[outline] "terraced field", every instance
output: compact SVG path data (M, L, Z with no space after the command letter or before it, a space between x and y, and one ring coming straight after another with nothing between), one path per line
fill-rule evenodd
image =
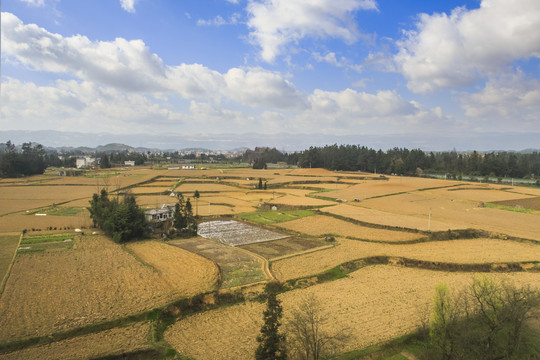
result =
M538 205L540 190L499 185L328 171L320 169L267 169L159 170L137 167L92 172L80 177L63 177L48 175L0 181L0 270L9 274L0 302L0 357L8 359L27 358L92 358L118 355L120 351L148 351L148 356L155 356L166 343L157 344L148 336L158 322L157 314L173 314L177 321L165 331L165 341L182 355L200 359L252 359L262 319L263 304L248 300L240 304L208 310L204 308L194 315L185 317L178 304L202 302L210 306L218 294L259 293L265 281L275 278L282 280L298 279L297 286L280 295L286 317L307 295L314 294L332 321L324 325L331 329L348 329L352 337L337 350L343 352L390 340L414 330L418 323L418 311L430 302L436 283L445 282L455 291L469 284L479 268L496 278L537 287L540 283L540 212ZM258 234L279 233L279 239L267 238L262 242L244 241L243 231L230 233L225 244L220 241L228 230L215 228L211 238L172 239L166 243L155 239L121 246L93 231L86 207L92 194L102 188L132 192L142 207L156 207L176 201L164 193L178 184L176 191L189 197L202 222L240 220L252 223ZM83 228L85 235L78 233L69 245L24 249L33 244L22 244L11 269L7 272L22 230L27 229L26 239L48 232L74 233L76 227ZM318 283L318 274L350 261L357 265L345 278ZM26 345L16 352L2 353L2 343L43 335L44 346ZM104 322L122 320L123 326L111 324L108 330L88 328ZM73 335L53 342L51 335L74 330ZM268 190L252 189L260 177L270 186ZM89 335L76 336L77 329L85 329ZM196 189L201 196L197 203L192 197ZM374 262L363 262L358 259L379 259ZM424 265L436 270L420 269Z

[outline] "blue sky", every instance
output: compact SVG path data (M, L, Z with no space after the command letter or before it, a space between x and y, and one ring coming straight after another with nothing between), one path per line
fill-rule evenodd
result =
M301 147L316 138L314 145L338 142L354 143L383 149L395 146L430 150L461 149L522 149L540 146L540 120L540 4L539 0L421 1L348 0L76 0L3 0L2 5L2 77L0 130L49 130L118 135L118 143L125 134L142 146L161 135L210 139L224 147L266 145L287 148ZM238 142L251 137L252 142Z

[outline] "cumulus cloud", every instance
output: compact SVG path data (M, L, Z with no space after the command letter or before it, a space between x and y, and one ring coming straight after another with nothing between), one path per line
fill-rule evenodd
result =
M408 86L413 92L426 93L447 87L469 85L477 80L496 73L503 67L517 59L540 57L540 3L536 0L519 0L515 1L499 0L482 0L479 9L468 10L464 8L455 8L450 15L444 13L431 15L421 14L414 30L405 33L405 38L398 42L399 52L394 58L400 71L408 80Z
M67 37L51 33L33 24L26 25L13 14L2 12L2 49L4 54L15 58L20 62L36 70L63 73L72 73L83 79L91 79L111 86L133 91L138 91L150 89L157 90L162 89L163 67L161 59L156 55L151 53L142 40L129 40L118 38L111 42L92 41L85 36L78 35Z
M59 80L52 86L38 86L32 83L9 78L2 82L2 106L0 110L0 121L2 129L52 129L70 131L95 132L99 131L116 132L125 132L126 128L133 132L152 131L157 126L174 124L179 125L184 117L181 113L173 111L166 106L160 104L158 100L144 95L123 92L109 87L103 87L87 81L80 82Z
M248 25L251 30L250 35L251 41L261 47L261 56L264 61L271 62L283 51L285 46L290 43L296 43L305 37L324 38L339 38L349 43L356 41L360 34L352 19L352 13L359 10L377 10L377 3L373 0L320 0L315 2L307 0L265 0L259 1L251 0L246 8L249 16Z
M2 13L2 41L4 54L35 70L73 74L83 80L94 82L130 92L153 93L161 92L178 94L187 99L216 99L220 97L228 98L247 106L283 109L298 108L303 106L301 94L295 89L294 85L277 73L255 68L249 69L233 68L223 74L199 64L183 64L175 66L164 65L160 57L151 52L142 40L127 40L120 38L108 42L92 41L86 37L79 35L67 37L51 33L35 25L27 25L11 13Z
M126 11L131 13L135 13L135 4L136 0L120 0L120 4L122 8Z
M282 76L276 73L257 68L244 70L245 69L233 68L228 71L224 76L227 85L225 90L230 98L240 103L249 105L253 107L285 109L302 109L306 107L305 101L302 95L297 91L292 83L282 78Z
M481 91L471 94L463 94L461 97L461 102L466 115L475 119L479 119L478 126L485 126L483 120L489 120L490 127L496 122L500 128L514 129L519 124L520 128L527 128L533 130L538 130L538 112L540 109L540 81L533 79L527 79L525 74L520 69L516 73L510 74L505 74L489 80Z

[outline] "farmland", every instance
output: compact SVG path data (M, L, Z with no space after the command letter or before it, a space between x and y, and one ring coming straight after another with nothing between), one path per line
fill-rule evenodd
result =
M280 296L285 316L310 293L317 297L332 321L324 325L331 329L348 328L352 336L337 352L356 350L410 333L418 326L418 309L429 303L437 283L444 282L456 291L468 285L479 272L522 285L540 285L540 189L513 186L330 171L319 169L285 169L259 170L232 168L205 170L170 170L138 167L88 172L85 176L65 177L50 173L23 179L0 180L0 270L6 284L0 296L0 352L2 358L83 358L110 356L124 352L176 350L180 355L197 359L252 359L264 305L253 299L266 281L275 279L292 285ZM87 208L92 195L105 187L113 197L130 192L144 209L177 202L171 191L189 198L199 223L199 237L161 240L154 237L120 246L92 227ZM160 319L156 314L175 318L164 331L164 341L150 338ZM342 276L321 281L321 274L348 269ZM260 179L268 185L268 190L254 189ZM224 302L231 306L220 306L220 295Z

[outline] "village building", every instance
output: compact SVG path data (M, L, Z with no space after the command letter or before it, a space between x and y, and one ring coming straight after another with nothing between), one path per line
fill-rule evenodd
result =
M88 168L94 166L96 163L96 158L87 156L86 157L78 158L76 160L76 168Z
M175 209L175 205L170 205L162 204L164 205L160 208L148 209L144 211L145 218L149 223L156 222L162 222L173 219Z
M126 160L125 162L124 160L124 165L127 166L135 166L135 161L131 160Z

